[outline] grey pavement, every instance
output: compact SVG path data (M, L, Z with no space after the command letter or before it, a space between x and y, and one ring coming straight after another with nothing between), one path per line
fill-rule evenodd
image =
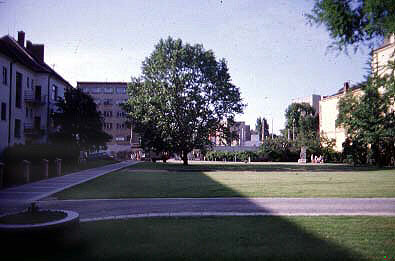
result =
M142 199L104 199L82 200L45 200L39 202L39 206L43 208L73 210L79 213L82 221L147 217L178 216L248 216L263 215L292 216L317 216L321 215L340 216L395 216L395 198L151 198L153 199L146 198Z
M76 172L61 176L30 183L1 190L0 191L0 213L16 211L27 207L30 203L47 197L55 193L87 181L120 169L136 164L139 161L125 161L123 162L107 165L100 167Z

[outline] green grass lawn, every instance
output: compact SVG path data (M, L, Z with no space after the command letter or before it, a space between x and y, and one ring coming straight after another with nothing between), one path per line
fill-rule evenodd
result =
M228 165L221 171L205 171L199 170L193 165L185 169L182 165L170 164L138 164L131 168L112 173L106 175L55 194L58 199L122 198L157 197L368 197L395 197L395 169L372 170L368 169L351 171L347 165L342 172L338 165L336 170L289 170L288 165L255 165L256 171L250 169L246 171L227 169ZM210 165L196 165L201 168L210 168ZM262 166L266 168L271 167L270 171L261 171ZM254 165L241 165L249 167ZM272 169L281 169L276 171ZM240 165L236 165L238 169Z
M395 219L388 217L292 217L286 218L276 217L206 217L204 218L159 218L93 222L81 223L81 239L80 244L72 249L66 249L62 251L43 248L34 253L23 251L16 251L9 257L3 253L4 260L395 260Z

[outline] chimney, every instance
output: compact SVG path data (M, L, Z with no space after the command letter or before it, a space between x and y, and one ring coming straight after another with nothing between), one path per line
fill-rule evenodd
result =
M26 49L29 51L33 50L32 49L32 45L31 41L27 40L26 43Z
M24 47L25 37L25 32L23 31L18 31L18 37L17 41L20 46L23 47Z
M32 44L31 46L31 50L30 50L32 55L37 59L39 63L44 63L44 45L42 44Z
M349 89L349 84L350 83L346 82L344 84L343 92L346 93Z

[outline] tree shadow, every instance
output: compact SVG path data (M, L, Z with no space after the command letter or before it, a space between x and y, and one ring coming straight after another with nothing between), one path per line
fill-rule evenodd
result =
M166 175L173 175L174 179L169 181L170 189L178 190L186 198L194 198L196 200L186 205L181 198L170 198L161 200L149 198L117 201L111 200L73 201L49 201L39 203L44 208L60 208L79 212L83 219L87 218L116 216L140 215L144 217L149 212L153 216L171 216L169 212L180 218L169 217L179 229L183 226L188 226L188 216L204 216L202 220L209 219L213 215L231 216L245 214L253 216L247 223L243 217L223 218L218 216L214 219L224 219L219 226L195 226L188 231L194 235L193 240L177 250L172 249L158 257L153 253L145 253L144 259L210 259L244 259L275 260L366 260L363 256L334 242L321 238L292 222L288 218L279 216L272 216L273 212L268 208L251 200L229 187L214 180L201 172L190 172L189 175L193 175L193 183L186 187L177 179L178 172L171 172ZM83 234L79 246L67 251L76 251L76 253L85 253L87 249L97 248L92 238ZM224 191L232 197L239 197L238 199L196 198L205 189L211 194L218 189ZM168 235L162 235L159 244L168 244L170 248L176 237L185 237L177 233L176 230L167 231ZM139 179L148 173L129 173L124 170L123 175L133 175L127 182L137 182L136 186L131 186L131 189L137 189L141 185ZM151 197L158 198L166 194L162 182L159 187L154 184L144 184L157 192L151 193ZM136 247L152 244L153 237L147 236L146 241L142 240ZM133 252L129 258L140 259L137 252ZM99 178L111 181L111 174ZM164 173L157 173L157 179L163 178ZM107 188L98 186L96 191L102 191ZM220 252L225 246L228 251ZM95 249L96 253L100 253L101 249ZM85 255L84 259L94 258ZM221 245L223 241L227 241L226 245ZM103 235L113 231L105 231ZM58 252L55 256L62 257ZM84 230L84 223L80 226ZM48 252L51 257L54 253ZM151 224L156 224L154 219ZM206 238L205 233L210 234Z

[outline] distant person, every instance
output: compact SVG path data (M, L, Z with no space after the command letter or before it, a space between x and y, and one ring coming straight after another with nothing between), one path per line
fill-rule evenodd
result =
M314 163L314 154L311 154L311 163Z

